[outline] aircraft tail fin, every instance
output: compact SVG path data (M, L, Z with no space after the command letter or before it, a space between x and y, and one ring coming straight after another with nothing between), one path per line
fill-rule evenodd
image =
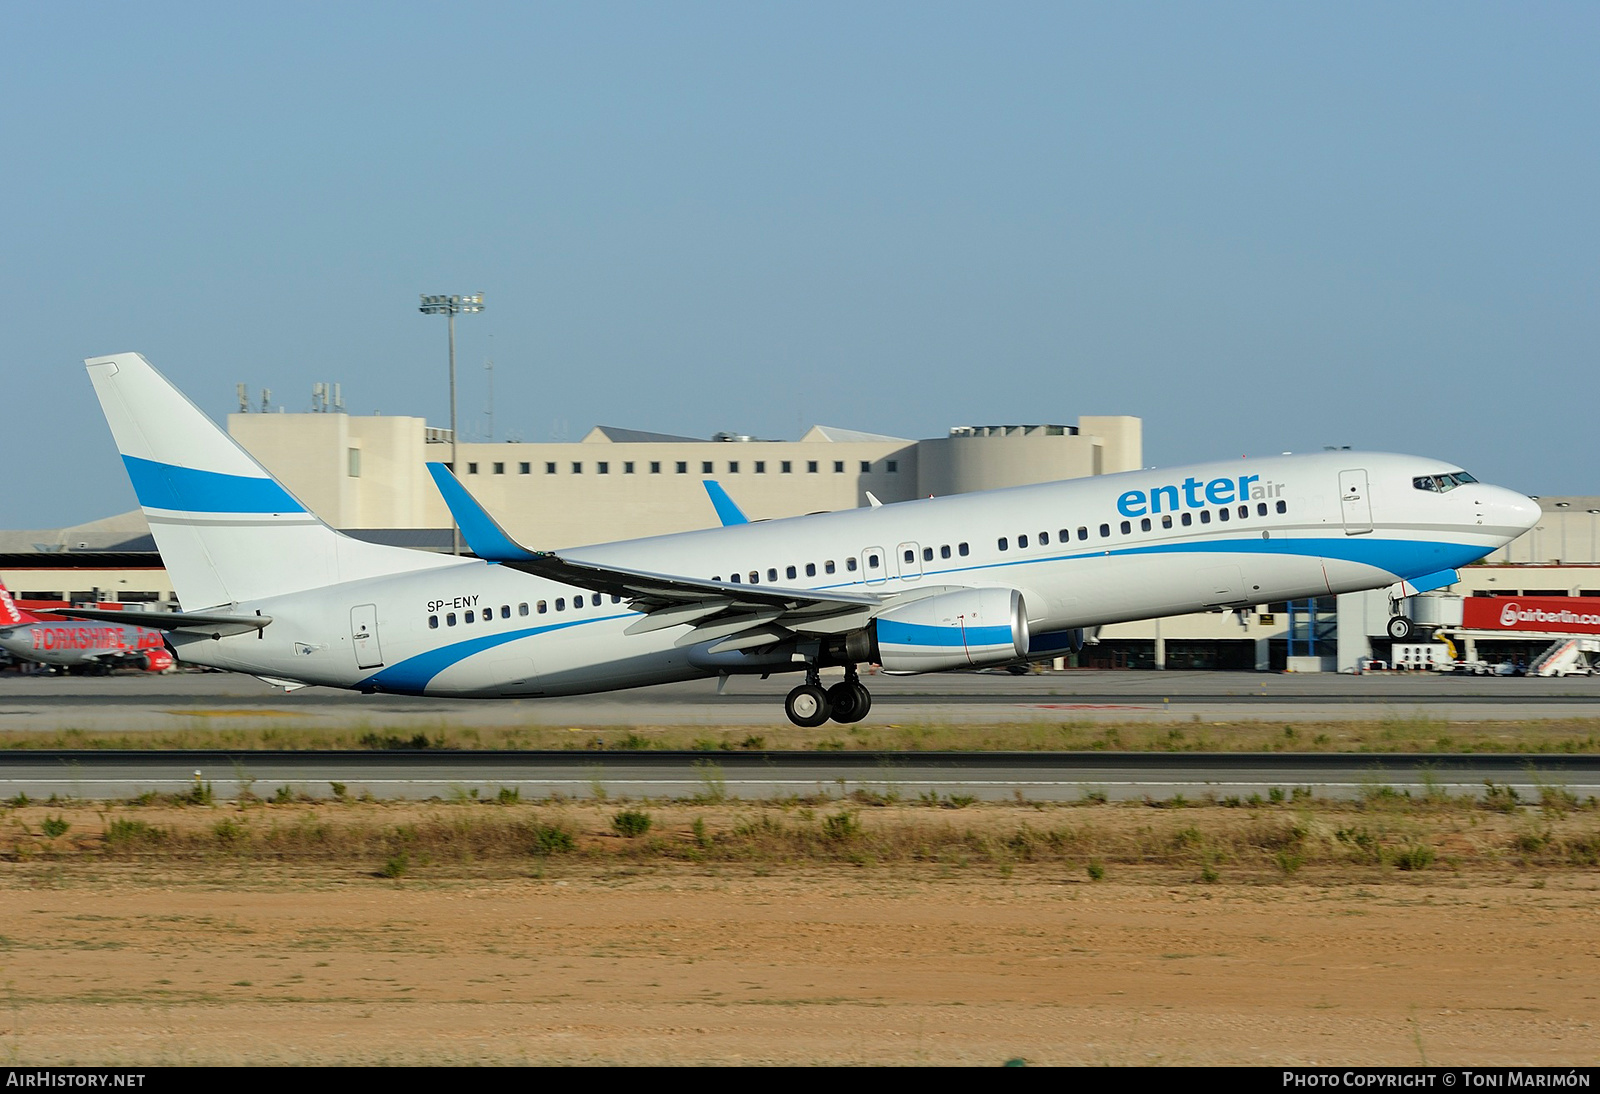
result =
M354 540L324 524L139 354L127 353L87 359L85 363L126 468L181 603L190 610L227 605L349 581L452 564L450 558Z
M37 622L37 617L19 608L15 603L11 594L4 584L0 582L0 625L18 625Z

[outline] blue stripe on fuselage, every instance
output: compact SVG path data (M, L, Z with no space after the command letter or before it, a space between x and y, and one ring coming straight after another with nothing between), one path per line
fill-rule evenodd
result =
M577 626L626 617L622 615L609 616L560 622L550 625L489 634L437 647L383 669L359 682L356 687L375 687L383 691L404 694L423 694L428 684L440 673L474 654L520 639Z
M302 513L306 510L274 480L186 468L124 455L123 460L140 505L147 508L193 512L232 513Z

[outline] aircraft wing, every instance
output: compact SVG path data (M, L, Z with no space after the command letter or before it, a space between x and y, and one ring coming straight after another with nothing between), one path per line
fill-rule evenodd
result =
M628 569L569 558L553 552L534 551L517 544L468 492L444 464L431 463L427 465L471 550L483 559L558 582L625 599L646 616L628 628L630 635L687 623L697 628L685 639L706 640L719 634L736 635L742 631L766 628L814 634L839 633L863 626L886 598L871 594L733 583Z
M258 614L243 614L208 612L195 613L131 610L52 608L51 613L65 617L124 624L164 631L195 632L218 637L262 630L272 622L272 617Z

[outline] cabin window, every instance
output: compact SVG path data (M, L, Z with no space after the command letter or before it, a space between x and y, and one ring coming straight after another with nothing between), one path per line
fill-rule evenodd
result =
M1276 512L1280 514L1286 513L1287 506L1285 500L1278 500L1276 503Z
M1150 518L1147 517L1142 519L1140 524L1141 530L1146 532L1150 531L1152 527L1152 523Z
M867 555L867 564L869 569L877 569L880 565L880 557L875 553Z
M798 577L797 568L793 565L786 566L786 578L792 580Z
M814 577L816 574L816 567L815 563L807 563L805 566L805 573L807 577Z
M1120 530L1121 534L1126 535L1131 534L1131 522L1125 520L1120 523Z
M1247 519L1250 511L1248 504L1242 504L1238 506L1238 517L1241 519Z
M1162 517L1162 527L1165 529L1171 529L1173 526L1173 520L1171 514L1164 514Z
M1077 538L1081 541L1089 538L1089 529L1085 526L1080 526L1077 530Z
M741 583L741 578L738 572L732 572L729 577L730 583Z
M1038 535L1038 542L1040 546L1048 545L1050 541L1049 533L1045 531L1041 531Z
M825 573L830 575L836 572L835 562L832 560L826 560L824 566Z
M845 559L845 566L847 571L852 572L857 571L857 560L853 557Z
M1227 522L1230 518L1230 511L1225 507L1218 510L1218 520L1222 522Z
M1261 502L1257 504L1257 516L1267 516L1269 511L1266 502Z
M909 549L903 552L903 561L908 564L915 562L916 556L914 550ZM931 549L926 552L928 559L931 559L932 554Z
M997 541L997 547L999 551L1004 552L1009 549L1009 542L1007 537L1000 537Z
M452 627L457 624L457 618L454 612L446 614L446 625Z
M1106 538L1110 536L1111 532L1110 525L1106 523L1102 523L1099 527L1099 536L1102 538Z
M436 615L429 615L429 629L437 629L439 626L439 617Z
M940 549L940 557L943 559L947 559L951 558L951 547L948 545L942 545Z
M463 621L467 624L475 623L475 612L471 610L464 611Z
M536 603L536 610L538 614L546 614L548 610L548 605L547 601L541 600Z
M777 571L774 567L767 570L767 581L774 584L778 581L778 576Z
M566 607L566 603L564 598L557 598L555 601L555 609L558 613L564 611Z
M518 604L518 612L519 616L525 617L529 615L529 605L525 602Z
M1191 526L1193 522L1193 518L1190 512L1184 511L1180 518L1182 526L1187 527Z
M958 554L962 557L967 557L970 553L969 543L963 542L958 545Z
M509 619L511 616L511 609L509 605L503 605L501 608L501 619Z
M583 595L579 594L574 596L573 601L573 605L574 609L583 608L585 601Z
M1025 534L1023 534L1018 536L1018 545L1019 549L1027 548L1029 544L1029 537Z
M1199 517L1201 524L1207 524L1211 523L1212 517L1209 510L1202 510L1199 515Z
M928 547L923 549L923 558L924 562L929 562L933 560L934 555L933 548Z
M759 571L750 571L748 575L750 585L751 584L758 584L760 579L759 575Z

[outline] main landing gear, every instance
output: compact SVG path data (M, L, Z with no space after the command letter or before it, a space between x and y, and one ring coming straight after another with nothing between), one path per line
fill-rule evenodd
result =
M803 728L814 728L831 719L842 724L858 722L866 716L871 707L871 694L860 682L854 666L849 667L844 680L826 689L821 686L819 674L815 666L808 668L806 683L794 688L785 699L785 711L792 723Z

